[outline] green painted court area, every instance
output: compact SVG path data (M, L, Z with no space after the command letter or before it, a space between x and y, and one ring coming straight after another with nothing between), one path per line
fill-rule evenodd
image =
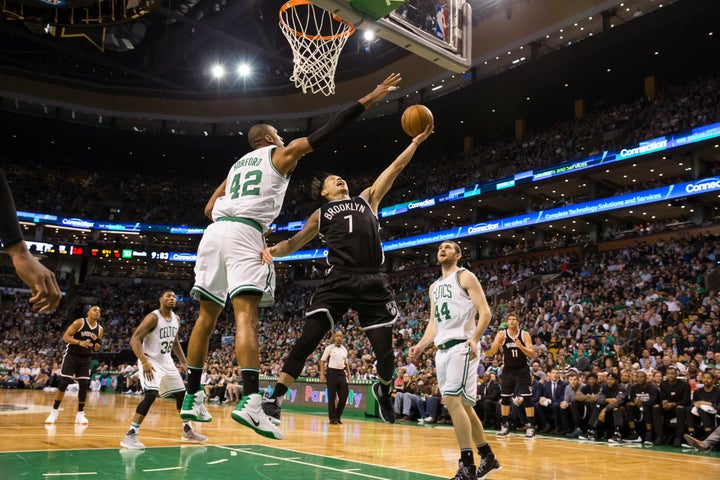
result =
M110 449L37 451L0 453L0 479L82 479L86 480L135 479L181 479L216 480L240 479L244 480L295 479L349 480L376 479L399 480L435 480L440 477L424 474L283 449L257 445L237 445L231 446L210 445L202 446L162 447L143 450Z

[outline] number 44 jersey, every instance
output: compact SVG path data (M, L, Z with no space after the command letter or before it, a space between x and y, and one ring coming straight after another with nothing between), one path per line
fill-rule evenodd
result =
M466 339L470 338L476 327L476 309L466 290L460 286L458 276L464 269L460 268L447 276L437 280L432 286L432 299L434 304L433 321L435 322L436 336L434 341L436 345L440 345L450 340Z

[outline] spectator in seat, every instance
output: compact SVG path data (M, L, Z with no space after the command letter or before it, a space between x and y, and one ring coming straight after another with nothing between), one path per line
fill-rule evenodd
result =
M655 423L653 429L655 434L654 445L660 445L664 444L664 430L666 425L670 426L671 419L676 419L675 424L671 426L674 434L672 442L673 446L680 447L682 443L682 437L685 432L687 412L690 405L690 387L688 383L678 378L678 371L676 367L672 365L667 367L666 372L666 379L662 381L659 388L660 392L660 403L654 407L655 411L654 419Z

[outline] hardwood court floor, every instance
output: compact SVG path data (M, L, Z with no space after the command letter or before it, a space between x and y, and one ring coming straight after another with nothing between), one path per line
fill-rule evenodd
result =
M90 425L81 427L73 424L77 398L66 395L58 421L53 427L43 425L55 394L35 391L0 390L0 479L162 479L255 479L426 480L451 477L455 473L458 454L452 427L409 424L386 425L375 420L347 416L341 425L329 425L324 414L284 412L282 428L285 438L280 441L265 439L230 419L230 407L214 405L208 407L214 418L212 423L196 425L196 429L209 437L208 444L197 446L180 442L181 427L174 401L158 399L140 429L140 438L148 447L144 452L119 449L119 443L130 422L141 397L99 393L90 393L86 410ZM540 436L534 441L524 441L520 435L499 441L491 431L488 438L503 467L492 479L620 479L627 477L637 480L720 478L720 453L702 453L686 450L629 445L611 446L602 442L592 443Z

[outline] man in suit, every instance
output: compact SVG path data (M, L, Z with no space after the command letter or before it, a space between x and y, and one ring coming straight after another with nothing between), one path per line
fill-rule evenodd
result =
M499 386L497 382L497 377L494 373L486 372L483 375L483 382L477 386L477 400L475 406L476 413L481 420L486 428L495 428L499 427L499 402L501 394Z
M561 410L560 405L564 398L565 390L567 383L559 379L559 373L557 369L554 369L549 372L548 377L543 386L543 392L540 398L539 403L538 415L541 424L544 425L543 433L557 432L562 428L561 423Z

